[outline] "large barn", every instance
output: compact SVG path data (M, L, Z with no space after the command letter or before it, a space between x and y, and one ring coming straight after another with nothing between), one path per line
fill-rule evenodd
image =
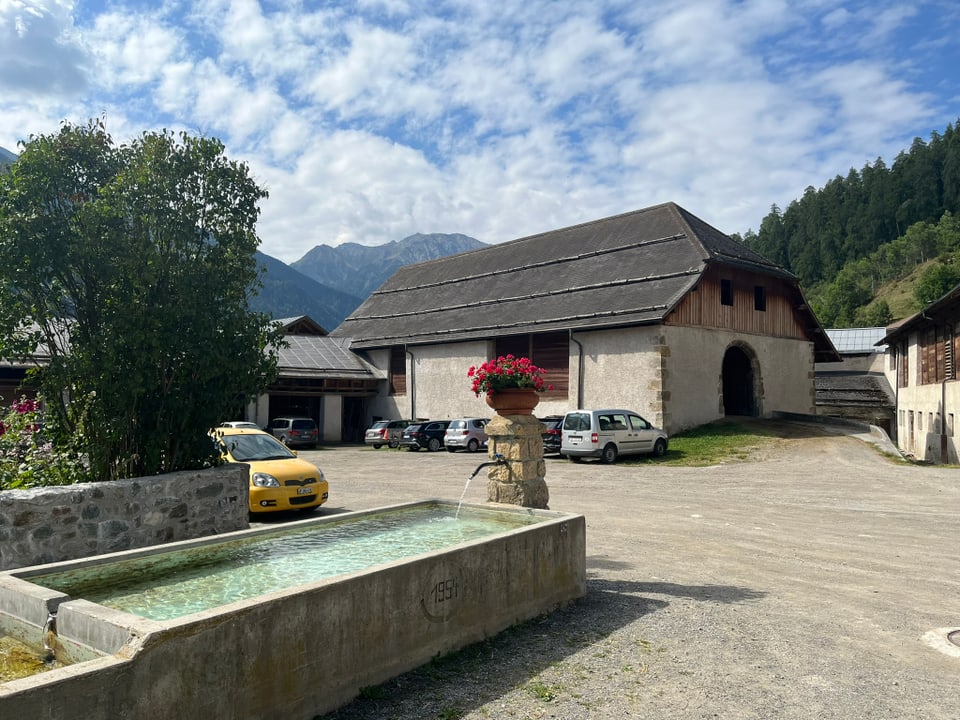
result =
M768 416L775 412L815 413L814 363L840 360L835 349L805 301L797 278L672 202L399 269L330 335L343 338L389 376L378 396L368 400L369 419L402 417L441 418L490 415L486 405L469 391L467 368L506 353L528 356L545 370L553 389L543 395L537 414L546 415L584 407L621 407L633 409L672 433L729 415Z

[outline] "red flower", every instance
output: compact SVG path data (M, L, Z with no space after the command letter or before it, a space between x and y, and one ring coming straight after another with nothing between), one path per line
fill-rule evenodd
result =
M544 391L543 369L535 366L529 358L524 357L516 358L512 353L483 363L479 367L471 366L467 373L468 377L472 378L471 389L478 397L481 393L491 393L511 388L530 388L540 391ZM549 386L550 391L554 388Z

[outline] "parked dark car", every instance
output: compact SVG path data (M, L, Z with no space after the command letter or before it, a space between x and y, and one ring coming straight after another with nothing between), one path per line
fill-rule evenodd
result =
M301 446L316 447L318 440L318 426L313 419L305 417L278 417L271 421L269 428L270 433L289 447Z
M544 424L546 429L542 434L543 446L544 454L559 454L562 442L562 430L563 416L547 416L549 417L540 418L540 422Z
M428 421L421 423L409 425L403 432L399 442L399 446L408 450L415 451L425 448L432 452L444 447L444 435L450 423L449 419L442 421Z

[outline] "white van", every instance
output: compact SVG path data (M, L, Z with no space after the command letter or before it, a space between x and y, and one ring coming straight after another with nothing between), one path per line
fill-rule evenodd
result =
M561 456L576 462L583 458L598 458L606 464L615 463L619 455L650 454L659 457L667 451L668 437L664 431L654 426L635 412L619 409L603 409L599 410L578 410L565 413L562 425Z

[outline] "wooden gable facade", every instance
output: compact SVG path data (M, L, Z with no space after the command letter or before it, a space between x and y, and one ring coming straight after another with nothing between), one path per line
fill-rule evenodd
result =
M711 265L704 273L699 282L665 318L664 324L728 329L736 332L801 340L809 337L810 323L801 321L795 288L778 277L745 270L733 266Z

